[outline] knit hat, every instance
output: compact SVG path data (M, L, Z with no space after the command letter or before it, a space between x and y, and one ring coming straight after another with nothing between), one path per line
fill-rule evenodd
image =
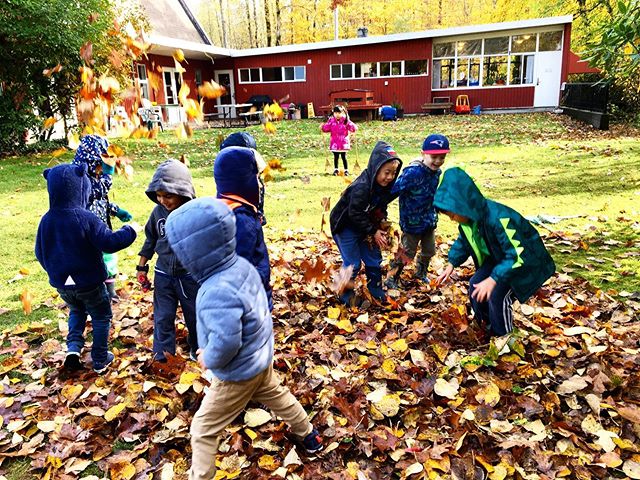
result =
M428 154L445 154L450 152L449 141L447 137L443 135L439 134L432 134L425 138L422 147L422 152Z
M220 146L220 150L229 147L237 146L238 147L245 147L255 149L257 149L257 145L254 137L250 134L246 132L234 132L228 136L224 139Z
M256 150L250 148L233 146L225 148L219 152L215 160L213 173L217 192L217 197L221 198L226 195L233 195L241 197L256 207L260 204L260 189L258 179L259 170L256 157Z

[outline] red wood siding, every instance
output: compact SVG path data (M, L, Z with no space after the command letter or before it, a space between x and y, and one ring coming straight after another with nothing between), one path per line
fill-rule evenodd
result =
M234 76L236 84L236 101L243 102L253 95L266 94L277 100L289 95L289 102L304 103L313 102L316 112L320 106L329 104L329 92L344 89L362 88L374 91L375 103L389 104L395 101L401 102L407 113L420 112L420 105L430 98L430 71L428 76L417 76L369 78L342 80L330 80L330 65L334 64L427 59L431 63L431 39L420 39L373 45L309 51L235 58ZM251 84L240 84L238 77L238 68L276 67L279 66L306 66L306 82L282 82ZM311 59L312 63L308 64L307 59Z

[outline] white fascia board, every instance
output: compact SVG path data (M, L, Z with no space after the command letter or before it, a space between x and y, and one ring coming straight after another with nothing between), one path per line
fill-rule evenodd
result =
M187 58L206 58L207 54L213 57L232 57L232 49L223 48L211 45L156 35L152 35L147 38L147 42L153 45L152 46L149 53L167 54L171 55L175 49L181 49Z
M272 54L296 52L334 48L340 48L398 41L466 35L470 35L511 30L518 30L530 28L535 28L572 23L573 19L572 15L523 20L518 21L476 25L404 33L342 40L290 45L286 46L258 48L238 50L229 50L232 57L243 57Z

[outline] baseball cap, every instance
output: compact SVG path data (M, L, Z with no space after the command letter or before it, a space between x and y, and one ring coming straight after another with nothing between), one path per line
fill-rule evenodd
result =
M425 138L422 147L422 152L429 154L445 154L450 152L449 141L446 136L439 134L431 134Z

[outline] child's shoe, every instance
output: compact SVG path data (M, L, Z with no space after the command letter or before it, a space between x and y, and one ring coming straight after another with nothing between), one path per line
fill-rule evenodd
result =
M304 448L308 454L318 453L318 452L322 451L323 447L322 443L322 439L318 431L314 428L311 433L310 433L302 440L302 444Z
M338 169L334 169L333 174L333 176L337 176L339 175L339 171Z
M112 363L114 361L115 357L113 353L108 351L107 354L107 358L106 362L102 365L94 365L94 372L100 375L106 372L108 368Z
M344 176L348 176L350 175L348 170L345 170L344 172Z
M71 351L67 353L64 363L64 369L71 371L77 371L83 369L83 366L80 360L80 353L78 352Z
M386 301L386 296L385 292L382 287L382 269L375 267L365 267L365 269L367 280L367 287L372 297L381 302Z
M423 265L419 264L415 272L414 277L419 280L428 284L429 280L427 275L428 271L428 266Z
M197 355L198 354L194 351L191 351L189 355L190 360L195 361L193 362L198 362Z

